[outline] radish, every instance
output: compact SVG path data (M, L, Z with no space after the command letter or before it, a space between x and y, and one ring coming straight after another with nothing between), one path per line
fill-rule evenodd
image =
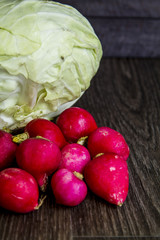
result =
M60 150L57 145L50 141L45 139L37 138L31 138L22 142L18 147L16 153L16 158L18 166L32 174L38 182L39 185L42 191L45 191L46 186L48 178L49 174L50 175L57 169L60 162L61 154Z
M38 205L39 192L38 185L34 177L27 172L23 170L16 168L9 168L0 172L0 191L1 189L0 198L0 206L8 210L10 210L19 213L26 213L34 210L37 209Z
M119 155L113 154L105 154L95 158L87 164L84 170L84 174L85 180L89 188L97 195L109 202L116 205L121 206L127 197L129 184L129 178L127 162L121 157Z
M55 173L53 175L51 181L51 185L56 201L56 203L61 204L67 206L75 206L79 204L86 198L87 192L87 187L83 180L82 181L83 175L74 171L73 173L67 169L60 169Z
M17 146L16 144L12 142L12 136L11 134L4 131L0 130L0 170L2 170L8 167L12 164L15 157L15 154Z
M56 144L57 144L58 147L61 148L66 145L67 142L66 141L60 129L57 125L50 121L45 119L34 119L27 124L25 128L25 132L27 132L31 138L32 137L40 136L47 139L48 139Z
M56 123L60 128L66 140L70 142L70 143L77 142L77 141L79 138L87 136L98 127L92 115L87 111L81 108L75 107L71 107L62 112L58 118Z
M119 155L123 157L125 161L126 160L127 160L129 156L129 148L123 136L118 132L108 127L100 127L91 133L88 139L88 143L87 147L93 159L97 154L102 153L114 153Z
M91 160L90 155L88 151L85 147L81 145L76 143L72 143L65 146L61 151L61 161L58 169L65 168L73 172L75 171L81 173L83 173L84 168L87 163Z

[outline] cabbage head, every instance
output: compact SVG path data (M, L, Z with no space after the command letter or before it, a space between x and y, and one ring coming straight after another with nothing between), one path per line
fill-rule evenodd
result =
M92 27L86 18L80 14L77 10L70 6L51 1L25 0L1 0L0 3L0 128L7 127L13 129L25 126L30 120L40 117L50 119L72 105L84 92L89 86L91 80L96 73L98 69L102 55L102 49L101 44Z

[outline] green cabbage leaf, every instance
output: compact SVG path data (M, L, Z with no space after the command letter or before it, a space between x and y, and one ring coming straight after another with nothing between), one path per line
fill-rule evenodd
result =
M98 70L102 54L102 46L89 21L74 8L68 5L64 5L56 2L37 0L1 0L0 3L0 128L9 127L12 129L23 126L31 120L35 118L41 117L49 119L57 115L66 108L71 106L85 91L90 85L91 80Z

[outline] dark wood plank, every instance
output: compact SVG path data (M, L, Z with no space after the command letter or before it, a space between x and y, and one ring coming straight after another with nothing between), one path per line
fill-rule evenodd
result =
M118 19L114 18L113 19L105 18L104 19L98 18L88 18L88 19L93 27L101 42L103 47L103 55L109 57L160 57L160 31L158 31L160 24L160 20L144 19L129 19L122 18Z
M133 0L135 1L127 0L91 0L83 0L79 1L71 0L60 0L59 2L63 3L64 4L68 4L74 7L80 11L83 15L88 16L112 17L144 17L159 18L160 16L160 4L159 0Z
M94 116L97 122L98 126L108 126L122 133L126 139L131 151L128 163L130 178L130 183L129 192L126 201L122 207L117 207L106 202L89 191L86 199L78 206L72 208L56 205L50 189L48 191L49 195L39 210L28 214L15 214L0 208L0 240L26 240L30 239L39 240L54 240L83 240L89 239L100 240L119 240L123 239L128 240L157 240L160 236L160 172L159 168L160 148L160 110L159 106L160 102L160 59L125 59L103 58L101 64L99 71L93 79L90 87L82 97L75 105L86 109Z

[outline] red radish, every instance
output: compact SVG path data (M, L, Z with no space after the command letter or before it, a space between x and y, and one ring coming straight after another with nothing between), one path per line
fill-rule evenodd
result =
M38 207L38 203L39 193L38 185L34 177L27 172L21 169L15 168L8 168L0 172L0 191L1 189L0 196L0 206L8 210L9 210L20 213L26 213L34 210Z
M88 135L97 128L97 125L94 119L91 114L87 111L81 108L75 107L71 107L62 112L58 118L56 123L60 128L61 129L63 134L67 141L71 142L75 142L80 138Z
M32 137L40 136L45 138L48 139L56 144L57 144L58 147L61 148L67 143L60 129L57 125L50 121L45 119L34 119L27 124L25 128L25 132L28 132L29 136Z
M85 147L81 145L76 143L72 143L65 146L61 151L61 161L58 169L65 168L71 171L72 172L77 171L75 172L83 173L84 168L87 163L91 160L90 155L88 151Z
M12 136L11 134L4 131L0 130L0 170L2 170L10 166L12 163L15 157L15 154L17 146L16 144L12 142Z
M45 190L46 184L47 184L48 176L50 175L57 169L60 162L61 154L60 150L57 145L50 141L45 139L37 138L31 138L22 142L18 147L16 153L16 158L18 166L32 174L38 182L38 183L41 188L41 190Z
M108 127L100 127L95 130L95 131L91 133L88 139L88 143L87 147L92 157L95 157L97 154L102 153L114 153L119 155L123 157L125 161L126 160L127 160L129 156L129 148L123 136L118 132Z
M121 157L117 155L113 154L104 154L94 159L87 164L84 170L84 176L87 184L90 189L97 195L109 202L120 206L122 205L126 198L128 193L129 182L129 178L127 162Z
M51 181L51 185L56 201L56 203L68 206L75 206L81 203L85 198L87 194L87 187L83 180L82 179L83 175L79 173L75 172L73 173L66 169L60 169L55 173L53 175Z

